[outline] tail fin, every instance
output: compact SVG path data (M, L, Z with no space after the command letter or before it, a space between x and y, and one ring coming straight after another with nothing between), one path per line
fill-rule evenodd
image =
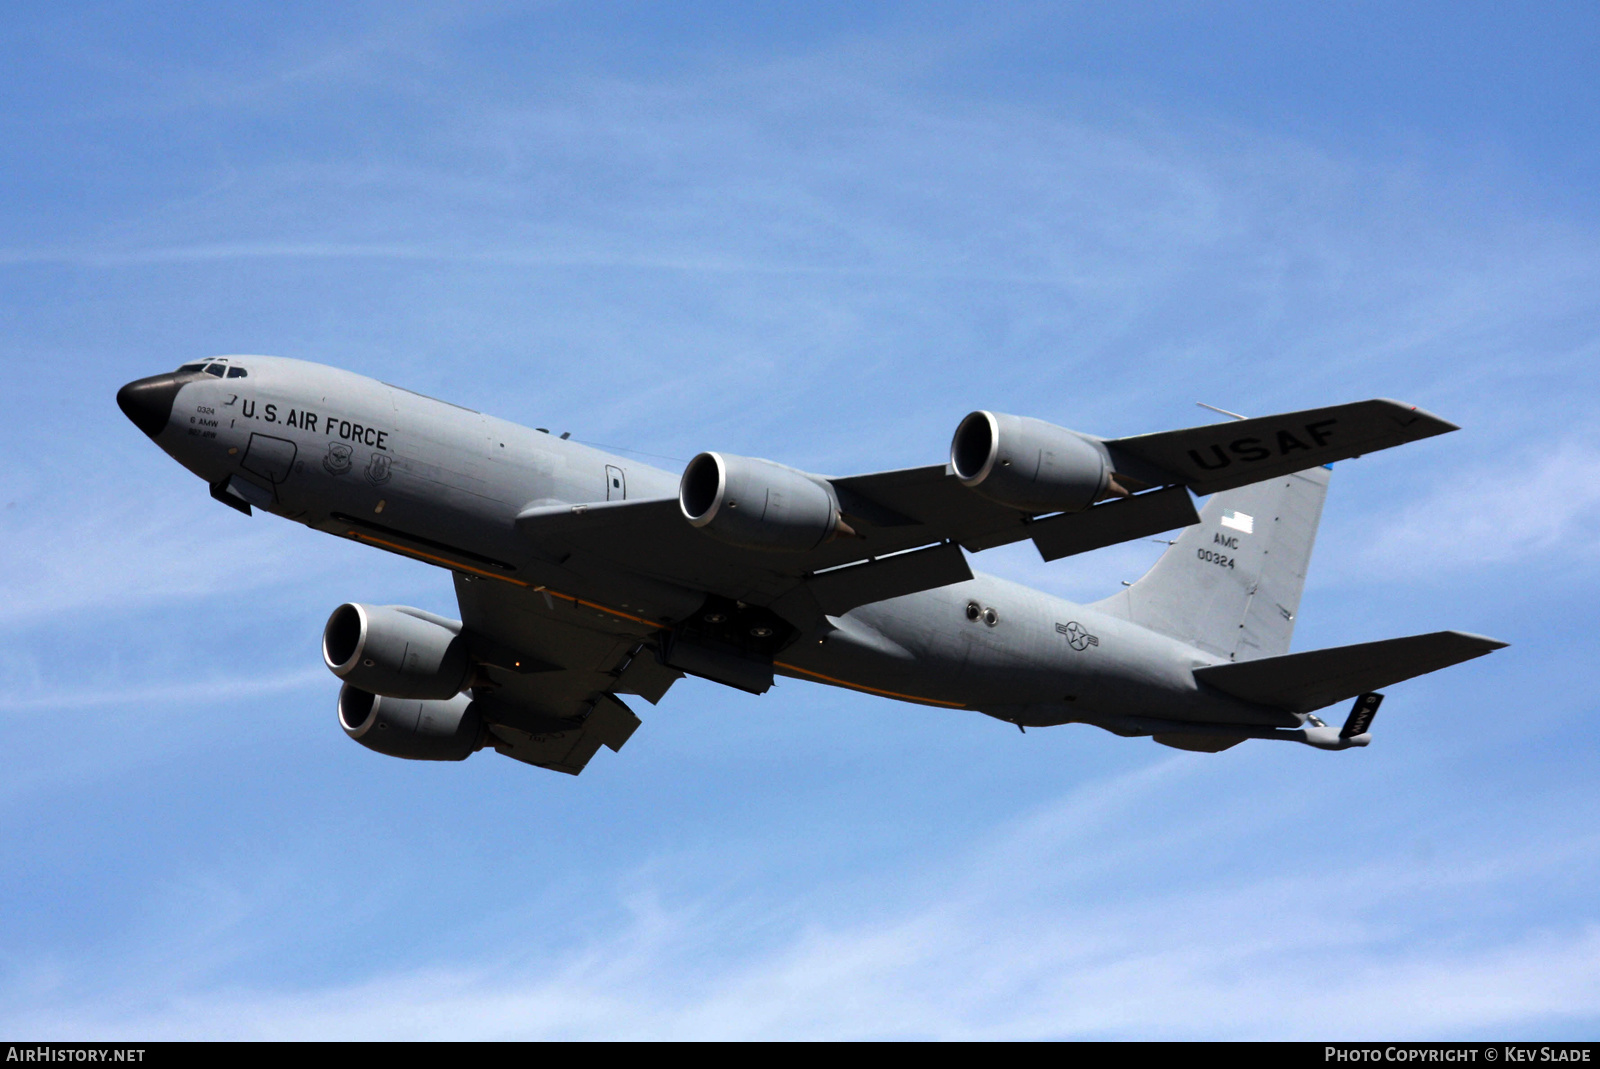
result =
M1094 607L1238 662L1284 654L1288 649L1330 475L1328 468L1319 467L1213 494L1195 526L1188 527L1142 579Z

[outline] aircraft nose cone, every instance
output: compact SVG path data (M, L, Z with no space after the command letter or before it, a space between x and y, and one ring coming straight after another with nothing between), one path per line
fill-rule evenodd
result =
M174 374L170 373L140 379L126 384L117 393L117 403L125 415L141 430L153 439L165 428L169 420L176 396L184 381Z

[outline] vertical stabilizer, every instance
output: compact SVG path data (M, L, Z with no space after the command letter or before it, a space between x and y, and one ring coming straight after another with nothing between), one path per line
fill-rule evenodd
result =
M1095 607L1237 662L1287 653L1331 471L1319 467L1213 494L1200 514L1200 523L1186 529L1146 576Z

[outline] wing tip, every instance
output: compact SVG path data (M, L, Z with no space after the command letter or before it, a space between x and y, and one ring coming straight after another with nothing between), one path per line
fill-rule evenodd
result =
M1389 398L1376 398L1375 402L1391 409L1395 419L1412 432L1415 438L1424 438L1460 430L1459 426L1415 405Z
M1470 645L1480 648L1481 652L1485 654L1500 649L1509 647L1510 643L1480 634L1452 630L1445 633Z

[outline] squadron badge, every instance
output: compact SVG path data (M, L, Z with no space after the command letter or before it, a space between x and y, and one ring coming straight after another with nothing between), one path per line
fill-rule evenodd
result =
M390 477L391 457L383 453L373 453L365 473L365 478L374 485L380 485L387 482Z
M335 442L329 444L328 451L323 460L323 466L328 473L336 476L345 474L351 470L352 464L352 447L344 443Z

